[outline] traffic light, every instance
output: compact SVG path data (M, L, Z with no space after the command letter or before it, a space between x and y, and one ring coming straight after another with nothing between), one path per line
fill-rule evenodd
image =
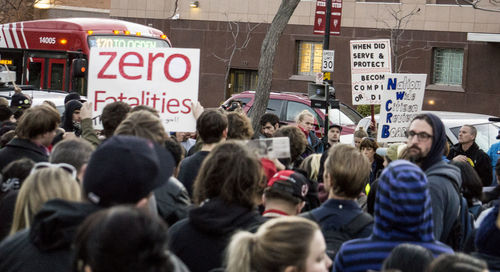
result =
M73 69L73 76L76 77L84 77L87 71L87 60L83 58L76 58L78 59L73 59L72 63Z

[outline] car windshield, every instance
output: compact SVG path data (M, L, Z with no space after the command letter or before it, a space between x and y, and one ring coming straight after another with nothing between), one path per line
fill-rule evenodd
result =
M329 118L330 122L334 124L345 125L356 125L363 117L357 112L344 104L340 104L340 110L338 109L329 109ZM319 110L324 113L325 112L324 108Z
M474 124L474 126L477 130L477 134L475 142L478 144L479 148L486 152L492 144L496 142L496 137L500 128L500 123L487 123L483 124ZM458 134L460 129L460 126L450 128L451 132L458 138Z

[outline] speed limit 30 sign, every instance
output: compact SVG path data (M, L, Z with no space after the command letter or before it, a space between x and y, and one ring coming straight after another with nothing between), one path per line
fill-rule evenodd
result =
M322 63L322 72L334 72L334 50L323 50Z

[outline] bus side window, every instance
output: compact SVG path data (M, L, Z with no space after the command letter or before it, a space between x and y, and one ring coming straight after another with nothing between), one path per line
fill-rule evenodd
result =
M51 66L51 74L50 89L55 90L63 90L64 69L64 64L58 63L52 63Z
M29 65L29 77L28 84L31 85L32 85L37 88L40 88L41 84L41 79L42 63L40 62L30 62Z

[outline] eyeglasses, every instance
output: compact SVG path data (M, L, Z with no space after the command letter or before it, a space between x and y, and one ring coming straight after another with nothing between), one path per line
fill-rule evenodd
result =
M411 140L414 136L417 136L418 141L426 141L432 137L434 136L429 134L425 132L423 132L417 133L413 131L406 131L405 134L407 138Z
M77 178L77 171L75 167L69 164L65 163L57 163L55 164L47 162L40 162L35 164L30 173L30 175L37 171L38 170L46 168L60 168L71 174L72 178L75 179Z

